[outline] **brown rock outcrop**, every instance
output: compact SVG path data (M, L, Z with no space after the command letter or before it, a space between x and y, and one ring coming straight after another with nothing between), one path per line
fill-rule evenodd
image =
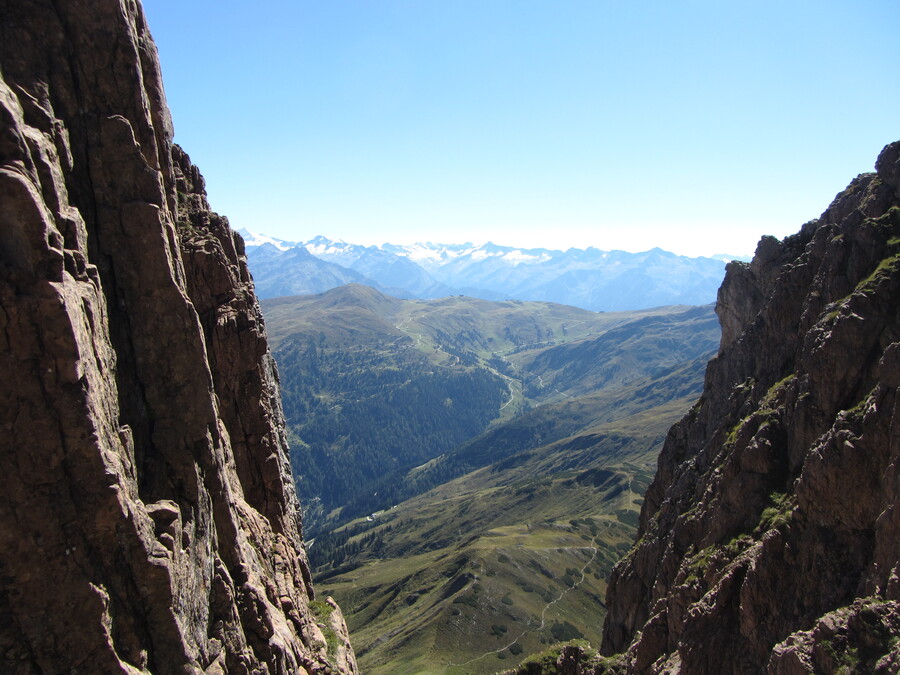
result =
M0 363L0 617L0 672L207 673L354 673L357 668L338 607L313 599L309 570L303 549L298 505L290 474L275 370L239 238L207 205L201 175L173 142L156 53L139 3L132 0L0 0Z
M827 673L844 666L851 672L895 672L900 659L900 504L900 186L900 142L883 149L873 174L859 175L820 217L783 241L764 237L751 264L730 263L716 306L724 330L719 354L708 366L704 394L687 416L670 430L642 511L638 543L614 571L608 593L603 653L622 653L625 671L643 673Z

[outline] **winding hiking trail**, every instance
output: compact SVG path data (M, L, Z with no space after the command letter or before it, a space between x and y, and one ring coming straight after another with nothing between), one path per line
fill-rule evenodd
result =
M543 381L543 377L540 375L534 375L527 370L523 370L523 372L526 376L528 375L532 375L532 380L537 379L540 388L544 389L546 386ZM555 387L554 387L549 391L555 392L562 397L570 399L574 398L574 397L562 391Z
M587 569L597 556L598 550L596 546L596 539L591 540L592 545L584 547L562 547L571 550L591 550L592 554L590 559L581 567L581 577L576 583L562 591L557 597L546 604L541 613L540 621L540 625L524 629L519 635L507 644L497 649L491 650L461 663L448 662L445 667L445 673L451 668L456 668L463 667L482 659L488 656L497 654L509 648L517 642L528 633L543 630L546 623L545 617L548 610L557 603L570 591L578 587L585 579Z
M403 319L400 323L395 326L396 329L416 339L415 346L418 347L423 344L423 337L421 333L415 333L411 331L404 328L403 326L410 321L411 317L408 317Z
M498 413L502 414L505 409L515 402L517 391L524 397L525 382L509 376L489 364L482 359L479 365L506 382L508 388L509 398L498 408ZM414 348L421 348L426 342L424 334L409 329L405 326L412 321L421 322L422 318L437 311L436 308L423 313L419 317L407 316L395 325L396 329L414 339ZM575 339L581 340L596 333L588 333L577 338L567 339L555 339L543 342L534 343L531 347L537 347L543 345L549 346L569 342ZM515 346L510 349L490 352L505 361L505 356L518 350L520 346ZM542 390L545 386L542 376L523 371L523 378L530 377L537 380ZM565 400L574 398L569 394L554 387L550 390ZM567 331L574 326L586 322L582 319L567 327ZM438 351L443 351L443 345L434 342L434 346ZM455 358L457 365L460 361L458 356L445 352L449 356Z
M502 411L515 401L516 395L515 385L522 386L517 380L501 372L486 363L480 363L481 366L496 376L504 380L507 385L509 396L507 400L498 408L498 413ZM396 329L415 339L415 348L421 347L424 343L424 337L422 333L413 332L404 326L411 321L413 317L406 317L400 323L395 325ZM460 360L458 356L447 353L447 355L456 359L457 365ZM443 351L441 344L434 344L437 349Z
M508 400L499 408L498 412L502 411L514 401L515 397L515 391L513 386L516 381L512 378L501 373L495 369L490 367L486 367L489 371L505 380L508 388L509 396Z

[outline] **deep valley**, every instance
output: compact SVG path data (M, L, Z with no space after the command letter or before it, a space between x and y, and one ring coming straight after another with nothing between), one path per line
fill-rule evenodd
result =
M319 294L264 301L268 329L279 365L295 478L304 501L309 552L317 584L344 607L362 668L371 673L490 673L554 642L580 637L599 643L607 578L634 536L639 508L667 428L686 411L701 391L704 366L718 343L719 329L711 307L675 307L631 312L597 313L549 303L493 302L457 296L433 301L402 301L357 284Z
M0 672L21 675L88 673L230 675L808 675L900 672L900 141L883 147L871 172L858 174L821 214L787 237L762 236L751 261L692 258L666 253L460 245L358 246L319 237L303 243L241 236L209 204L204 177L175 139L157 50L139 0L0 0L0 594ZM627 208L666 216L677 192L715 204L710 172L730 173L731 165L704 169L680 187L654 143L623 176L641 192ZM242 184L278 173L257 137L264 125L241 125L238 134L255 152L240 168ZM316 176L334 170L345 202L359 143L317 154ZM196 71L198 21L183 24L191 50L190 94L196 97L210 74ZM227 71L227 92L278 111L282 82L258 95L236 87ZM890 82L849 103L871 118ZM282 142L305 122L271 118ZM216 58L246 56L218 33ZM364 174L373 198L381 198L380 165ZM408 188L433 215L450 200L442 201ZM553 223L562 222L558 204L546 204ZM587 171L577 179L593 189L597 176ZM356 3L376 13L391 3ZM730 203L719 228L742 206ZM473 180L481 195L498 187ZM831 128L820 143L836 149ZM526 4L509 3L518 20Z

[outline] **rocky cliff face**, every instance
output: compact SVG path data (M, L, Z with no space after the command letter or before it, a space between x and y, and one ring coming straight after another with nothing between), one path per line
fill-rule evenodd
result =
M616 661L629 672L740 673L833 673L846 666L849 672L898 672L900 668L900 377L900 142L886 147L876 162L877 173L858 176L822 216L783 241L763 237L751 264L730 263L716 306L723 329L720 351L708 368L703 396L687 416L670 430L643 508L638 543L615 570L609 589L603 652L625 654Z
M207 205L201 175L172 140L156 53L139 3L134 0L0 0L0 410L0 671L7 673L106 672L352 673L357 671L340 611L329 601L314 601L302 541L298 506L289 471L276 376L240 240Z

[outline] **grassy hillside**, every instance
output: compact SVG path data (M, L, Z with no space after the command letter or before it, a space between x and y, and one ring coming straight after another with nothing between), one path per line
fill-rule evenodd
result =
M644 437L644 429L634 421L642 416L663 416L667 421L660 434L681 415L702 390L702 374L710 352L689 362L677 365L655 376L645 376L628 384L607 387L585 395L565 397L560 401L539 405L502 424L495 425L483 433L428 462L410 469L389 473L373 483L371 492L361 492L349 498L343 510L348 515L361 515L396 504L480 467L496 464L505 469L531 455L540 455L543 447L571 436L578 436L580 443L590 442L597 433L614 434L606 441L611 453L615 443L623 447L615 456L626 455L632 450L635 439ZM702 333L697 333L698 343L710 347L712 342L707 342ZM594 431L602 426L603 432Z
M360 663L366 673L493 673L557 641L580 637L599 643L603 602L609 570L633 542L641 497L653 473L656 452L668 426L689 407L693 394L610 422L598 424L544 446L534 447L468 473L380 513L347 524L334 535L347 535L339 566L318 572L317 583L322 592L336 596L347 616ZM696 367L693 384L700 386L703 372Z
M306 514L307 531L312 535L396 500L393 478L446 453L495 425L513 419L544 401L569 397L568 390L591 391L590 383L574 386L576 371L552 372L552 386L540 386L544 365L536 361L543 353L574 346L572 353L547 361L555 365L566 359L588 365L604 347L589 348L604 336L634 326L632 342L603 356L617 374L615 382L632 379L669 363L657 347L659 326L687 328L697 318L685 318L695 308L664 308L634 312L597 313L550 303L494 302L455 296L433 301L406 301L392 298L364 285L352 284L317 295L267 300L263 305L272 346L279 365L284 407L292 448L292 465ZM598 386L614 381L594 378ZM575 367L589 374L589 365Z
M719 335L718 322L708 305L703 307L669 308L667 312L636 317L631 321L614 326L593 339L575 341L545 349L524 351L508 357L513 366L527 376L527 395L539 400L559 400L623 385L645 376L657 376L696 357L714 347Z
M705 364L718 343L719 330L711 307L672 307L646 311L599 314L548 303L492 302L461 297L429 301L397 301L366 287L350 285L321 295L270 300L263 305L281 375L286 415L293 447L292 463L304 503L309 552L321 593L335 595L343 608L365 673L494 673L557 641L578 638L599 642L606 583L611 567L633 542L642 495L655 468L655 458L668 427L685 413L701 391Z

